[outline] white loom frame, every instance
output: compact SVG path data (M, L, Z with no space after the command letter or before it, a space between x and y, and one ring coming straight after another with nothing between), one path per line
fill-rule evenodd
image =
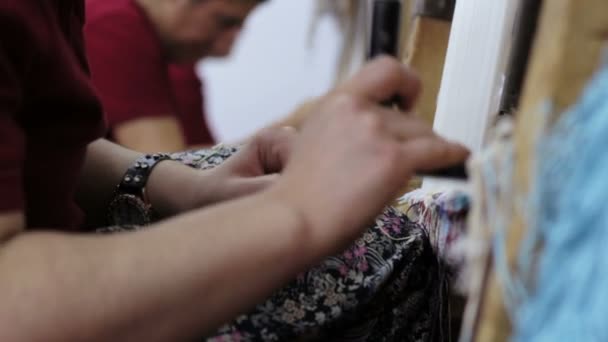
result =
M434 121L434 130L443 137L465 144L474 153L479 152L485 144L488 130L498 113L506 70L511 52L515 25L522 0L457 0L456 5L441 86L438 97L437 109ZM457 188L467 188L461 182L424 178L422 189L431 192L447 191Z

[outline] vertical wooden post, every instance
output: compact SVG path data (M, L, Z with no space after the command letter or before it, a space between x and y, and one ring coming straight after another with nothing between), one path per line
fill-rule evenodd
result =
M449 38L451 22L438 19L422 17L416 17L413 22L413 38L411 42L411 53L406 63L414 68L420 76L424 86L416 110L419 115L432 125L434 120L437 103L437 98L441 82Z
M433 16L431 12L424 12L424 3L439 2L436 0L404 0L402 18L402 58L404 63L416 70L420 77L423 85L423 89L415 109L416 113L432 125L434 120L438 96L444 68L450 34L454 0L444 1L445 7L444 11L438 15ZM422 183L421 178L414 178L402 192L408 192L420 187Z
M433 124L436 108L438 95L443 72L450 34L451 24L451 18L454 10L453 1L443 1L446 5L444 12L436 15L425 10L424 3L437 2L434 0L419 0L411 10L414 17L411 26L411 34L407 50L408 54L405 62L416 70L420 76L424 86L416 110L418 115L425 119L429 124Z
M412 18L413 4L415 0L402 0L401 26L400 38L401 38L399 53L400 59L405 62L406 62L410 53L409 48L409 42L412 38L412 26L411 28Z

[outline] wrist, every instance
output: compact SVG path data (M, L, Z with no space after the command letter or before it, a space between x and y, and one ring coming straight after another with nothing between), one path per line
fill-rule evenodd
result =
M291 212L298 216L307 233L308 240L307 244L318 256L323 257L338 252L347 247L360 235L364 226L357 218L357 213L347 214L343 207L349 204L328 202L325 193L320 193L311 186L283 178L268 191L275 201L282 203L285 207L289 207Z
M325 257L327 253L325 253L319 248L318 239L313 229L314 228L307 216L301 209L292 202L286 199L280 188L274 186L264 191L249 198L263 205L259 206L268 208L273 218L273 221L278 224L283 232L281 235L285 234L288 236L287 240L294 243L287 243L292 251L296 251L296 255L292 255L290 259L293 263L300 263L302 267L307 267L321 258ZM295 261L300 259L300 262Z
M167 161L160 164L151 172L147 186L147 192L149 200L152 206L161 218L173 216L179 213L188 211L197 207L206 205L210 201L205 194L210 194L214 191L209 187L212 183L207 181L207 172L191 168L176 161Z
M336 229L330 222L323 217L324 212L321 208L317 208L313 205L309 205L303 197L299 195L301 192L293 188L282 182L279 182L265 192L272 202L279 204L284 211L289 213L297 223L300 237L300 244L306 247L306 251L312 253L311 257L318 259L326 256L336 251L337 245L334 237L340 234L335 234Z

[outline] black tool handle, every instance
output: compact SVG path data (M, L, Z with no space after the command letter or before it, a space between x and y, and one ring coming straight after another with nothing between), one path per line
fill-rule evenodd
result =
M380 55L385 54L391 56L397 56L399 47L399 39L401 16L401 2L398 0L376 0L373 4L372 24L371 33L371 40L369 48L368 58L371 59Z
M372 24L370 38L370 43L368 56L369 60L381 55L398 56L400 27L401 19L401 0L375 0L373 4ZM421 173L418 175L443 178L460 179L468 179L468 175L466 167L463 163L449 167L432 171ZM396 96L382 104L391 107L401 102L400 97Z
M373 2L372 25L370 35L371 38L368 55L368 59L372 59L380 55L397 56L399 48L399 40L401 16L401 2L397 0L377 0ZM388 107L398 106L401 100L397 95L382 104Z
M445 178L461 180L468 180L468 172L465 164L460 164L452 166L426 172L418 172L417 175L420 176L425 176L441 178Z

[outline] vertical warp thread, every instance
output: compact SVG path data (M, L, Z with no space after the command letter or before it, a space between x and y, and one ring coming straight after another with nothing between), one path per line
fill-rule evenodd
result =
M531 227L528 237L528 248L522 250L520 256L521 267L528 267L538 260L538 269L534 287L530 287L530 297L514 310L514 341L608 341L608 325L604 322L608 308L608 64L589 85L579 103L564 115L551 132L540 144L538 172L535 185L530 195L534 211L530 219ZM543 248L542 254L536 259L532 247L542 244Z
M491 151L479 163L481 191L476 194L483 196L482 219L489 231L496 274L501 283L506 307L514 327L512 341L608 341L608 326L604 323L608 308L608 62L587 88L578 104L564 114L550 132L538 142L538 157L531 192L526 196L517 193L511 183L514 166L514 153L512 141L502 145L502 149ZM510 269L506 249L506 238L510 216L517 212L524 216L529 228L522 242L517 261L517 274ZM551 102L547 101L538 113L546 118L552 113Z
M496 129L496 136L493 142L476 160L474 164L479 184L475 193L478 197L477 207L480 208L478 223L485 232L478 232L478 239L487 236L489 240L488 250L492 253L495 272L503 290L504 303L509 314L513 313L518 306L527 299L527 289L519 275L511 271L508 259L506 244L509 222L516 211L527 218L527 200L519 196L512 184L515 153L513 142L511 138L513 128L511 118L505 117L500 120ZM470 256L469 262L477 267L484 266L479 261L475 262ZM515 319L511 315L511 320Z

